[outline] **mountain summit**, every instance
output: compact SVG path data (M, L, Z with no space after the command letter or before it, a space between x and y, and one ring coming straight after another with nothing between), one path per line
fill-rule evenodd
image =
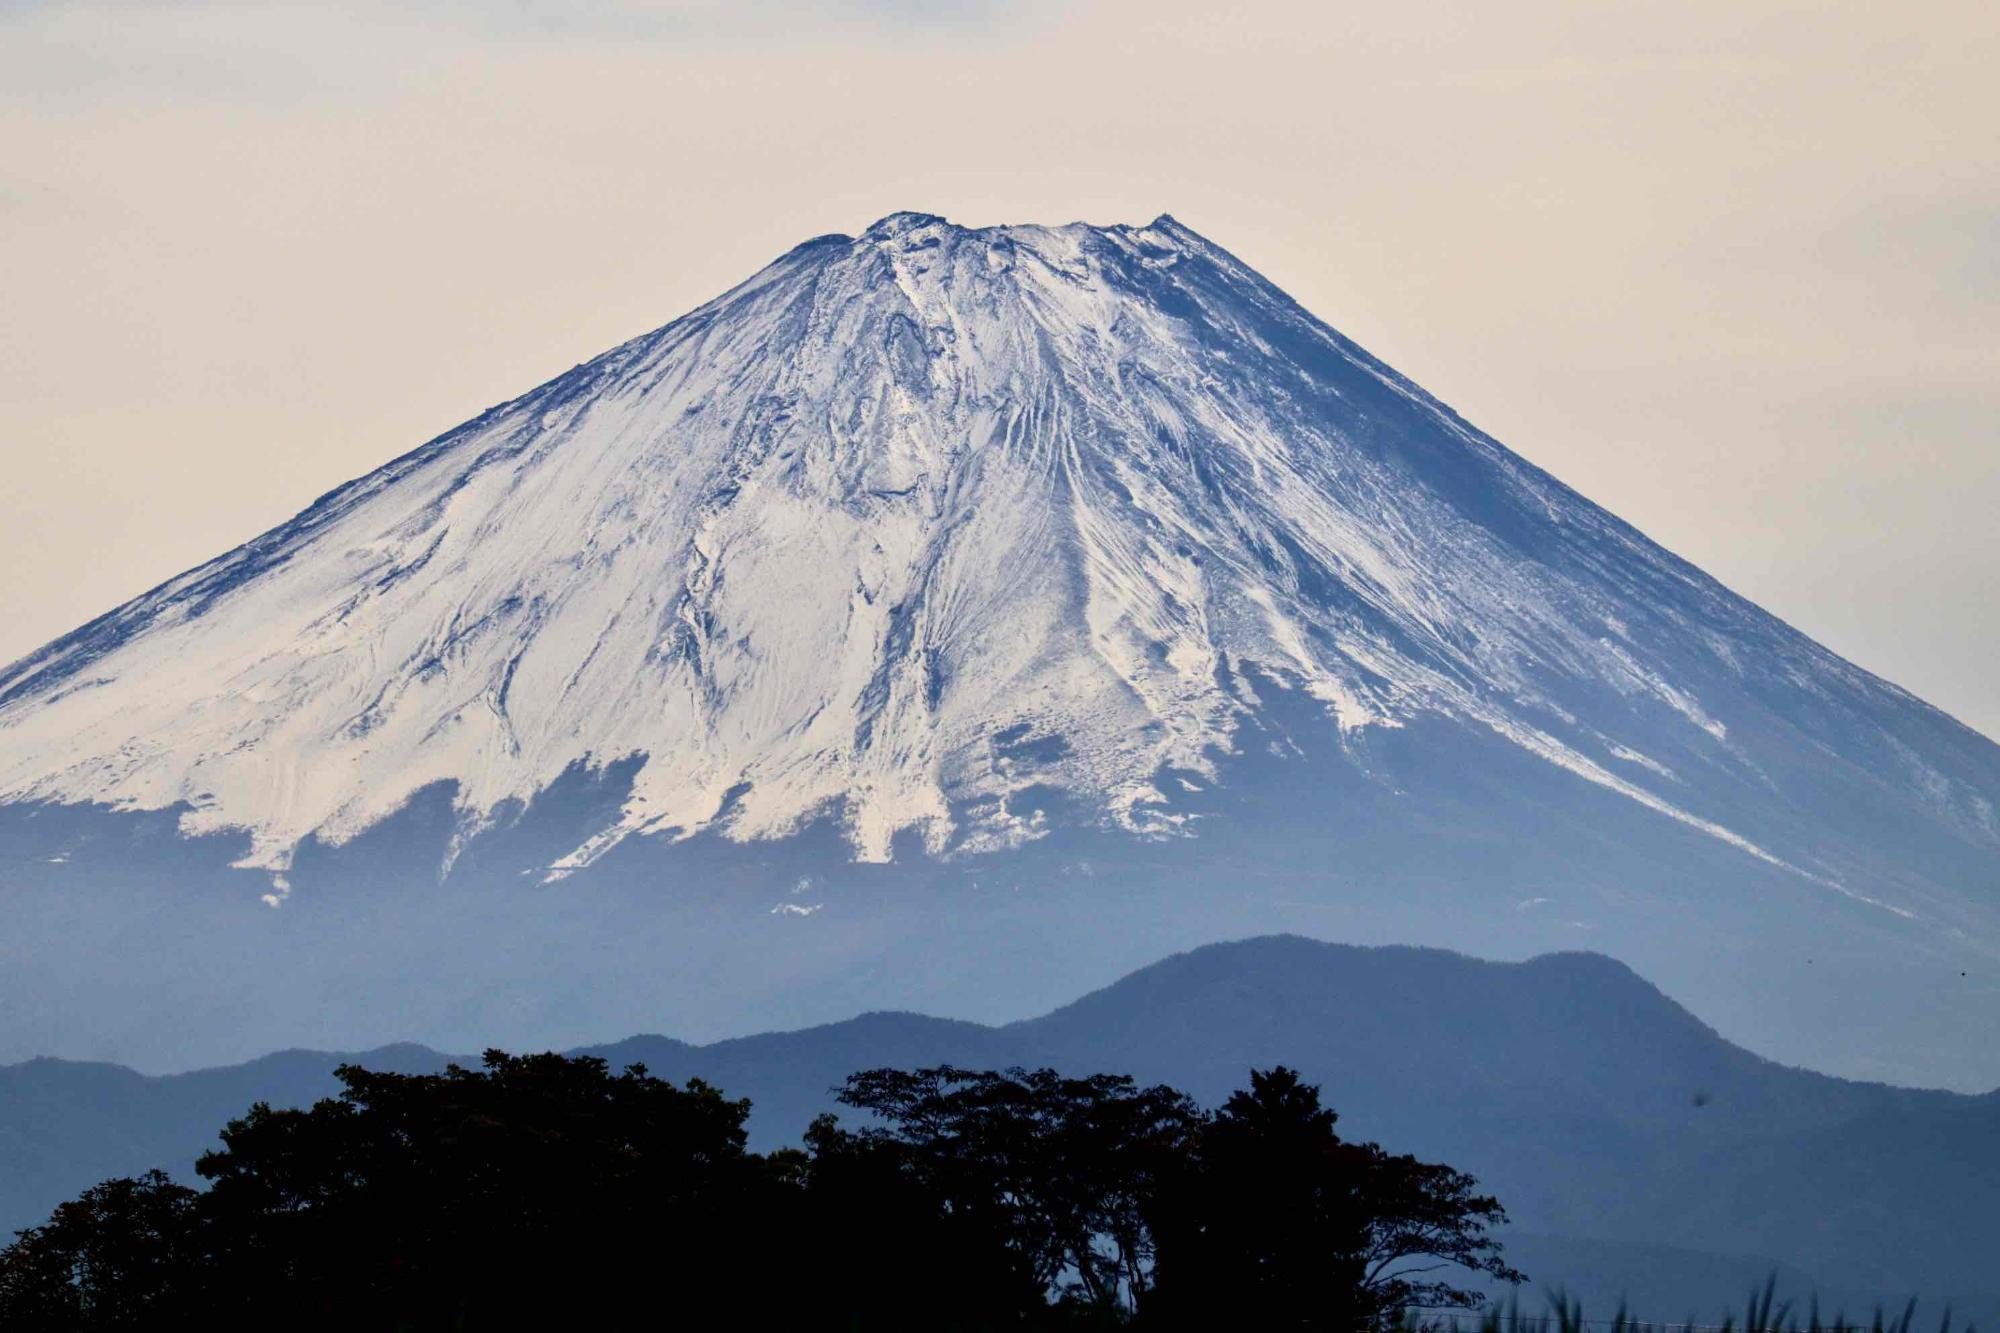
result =
M505 873L544 882L688 850L785 895L812 875L951 885L1068 878L1033 938L1126 910L1260 928L1298 921L1247 919L1299 897L1337 914L1326 928L1439 935L1504 910L1633 936L1718 929L1695 900L1712 893L1749 915L1733 937L1895 970L1916 959L1990 976L2000 944L2000 747L1791 630L1489 439L1183 224L967 227L897 212L860 234L812 239L715 301L483 415L323 498L296 518L0 671L0 798L32 811L171 812L181 833L246 840L229 858L268 880L253 897L285 908L303 870L449 794L427 873L495 875L497 837L533 844ZM909 975L889 946L848 939L888 975ZM1183 877L1139 906L1127 884ZM787 915L844 906L822 893Z

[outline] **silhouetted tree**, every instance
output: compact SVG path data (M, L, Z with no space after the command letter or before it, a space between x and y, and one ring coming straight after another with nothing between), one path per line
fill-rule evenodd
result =
M813 1293L811 1325L880 1330L972 1330L1036 1328L1047 1311L1046 1289L1023 1256L1009 1246L1005 1220L993 1213L956 1207L956 1200L910 1169L904 1144L844 1132L830 1116L820 1116L806 1132L807 1153L800 1155L804 1191L783 1243L800 1288Z
M747 1240L758 1212L785 1188L771 1162L744 1151L747 1105L695 1081L680 1089L635 1066L613 1075L601 1059L547 1055L517 1057L488 1051L482 1069L413 1076L343 1067L341 1096L298 1111L259 1105L223 1129L223 1146L196 1164L212 1187L199 1206L203 1242L212 1256L215 1313L247 1324L276 1315L292 1327L366 1322L414 1327L495 1327L541 1320L564 1324L623 1315L636 1291L675 1292L683 1304L729 1288L764 1258Z
M1201 1112L1186 1095L1166 1086L1140 1088L1129 1077L1105 1075L1068 1079L1051 1070L972 1071L946 1066L910 1072L879 1068L852 1075L838 1095L842 1103L872 1113L881 1123L854 1136L880 1149L892 1146L903 1170L939 1200L943 1209L984 1241L998 1239L1039 1287L1075 1304L1104 1311L1144 1303L1152 1275L1155 1246L1145 1215L1163 1177L1173 1171L1202 1122Z
M1339 1138L1336 1115L1293 1070L1252 1071L1250 1089L1236 1092L1205 1126L1191 1158L1153 1212L1161 1259L1154 1314L1173 1327L1243 1326L1353 1330L1404 1304L1477 1305L1479 1297L1433 1276L1455 1266L1519 1281L1503 1263L1488 1229L1505 1219L1497 1200L1474 1193L1475 1181L1461 1173Z
M1492 1229L1506 1222L1505 1212L1496 1198L1478 1193L1474 1177L1445 1165L1422 1162L1410 1155L1392 1155L1373 1143L1360 1144L1362 1179L1357 1191L1367 1204L1369 1229L1362 1286L1364 1312L1373 1315L1407 1306L1474 1308L1484 1303L1483 1294L1445 1280L1455 1271L1483 1274L1514 1285L1527 1279L1505 1263Z
M47 1224L21 1232L15 1244L0 1253L0 1327L15 1333L40 1333L44 1330L161 1328L199 1308L189 1299L202 1288L204 1260L192 1222L196 1193L154 1170L140 1177L109 1180L56 1208Z

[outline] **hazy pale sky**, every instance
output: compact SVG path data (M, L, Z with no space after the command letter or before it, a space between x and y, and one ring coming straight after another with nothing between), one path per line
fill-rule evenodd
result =
M332 486L727 287L799 240L912 208L964 221L1145 221L1169 211L1240 256L1505 443L1842 653L2000 736L2000 8L1989 1L1580 3L1024 4L882 0L314 5L0 2L0 661L283 519Z

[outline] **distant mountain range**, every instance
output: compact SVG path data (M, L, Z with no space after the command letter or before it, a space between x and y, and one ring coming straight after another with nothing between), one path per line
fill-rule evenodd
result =
M1624 966L1598 955L1566 954L1500 964L1429 949L1341 947L1288 936L1211 946L1164 960L1041 1018L994 1027L895 1013L699 1046L653 1035L588 1049L618 1065L641 1062L668 1079L703 1078L754 1103L752 1133L758 1147L794 1141L848 1072L876 1065L1040 1066L1124 1072L1177 1085L1213 1105L1255 1067L1287 1062L1322 1084L1347 1133L1474 1171L1514 1214L1518 1262L1539 1285L1561 1283L1605 1306L1624 1292L1646 1316L1712 1315L1768 1271L1779 1270L1792 1294L1854 1309L1915 1293L1973 1315L1999 1316L2000 1094L1973 1096L1845 1081L1775 1064L1729 1044ZM335 1089L330 1070L342 1060L411 1071L439 1068L446 1057L422 1047L399 1046L351 1055L291 1051L234 1067L152 1078L115 1066L43 1059L0 1068L0 1227L25 1225L95 1179L160 1164L183 1174L224 1121L257 1100L302 1105Z

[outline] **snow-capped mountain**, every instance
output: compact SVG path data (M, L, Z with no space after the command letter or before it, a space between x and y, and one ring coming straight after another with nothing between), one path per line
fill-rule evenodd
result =
M1359 871L1386 861L1529 918L1546 904L1582 930L1657 935L1684 911L1634 882L1629 864L1736 885L1762 899L1759 930L1794 918L1891 971L1910 958L1972 960L1965 978L2000 959L2000 747L1815 645L1486 437L1184 225L966 228L908 212L802 245L735 289L331 493L296 518L0 671L0 798L24 813L161 811L262 878L236 898L290 911L305 868L447 792L449 812L431 845L404 848L431 878L500 873L482 845L567 808L505 874L578 894L596 866L684 849L765 867L788 917L842 902L788 888L876 864L927 877L933 898L981 878L1071 875L1056 921L1094 897L1107 860L1184 867L1213 924L1217 849L1332 909L1407 898ZM1532 846L1533 873L1443 868L1435 845L1469 822L1492 830L1482 847ZM0 830L40 866L72 861L18 820ZM1302 868L1279 844L1342 829ZM898 976L895 950L870 944L872 966ZM616 911L659 915L658 895ZM587 817L560 793L589 789Z

